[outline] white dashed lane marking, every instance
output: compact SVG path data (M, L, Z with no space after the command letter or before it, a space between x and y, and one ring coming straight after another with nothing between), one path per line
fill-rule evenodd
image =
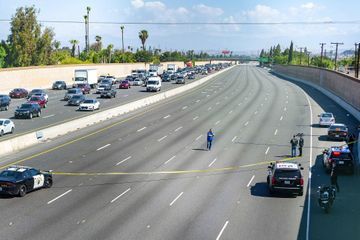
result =
M274 135L277 135L278 131L278 129L276 129L274 133Z
M127 192L131 190L131 188L128 188L128 189L116 197L112 200L109 202L112 203L114 202L122 196L126 194Z
M196 141L200 139L202 136L203 135L201 135L197 137L196 140Z
M184 192L182 192L168 205L171 206L182 196Z
M117 166L128 160L132 158L131 156L130 156L126 158L116 164Z
M159 142L165 139L167 136L165 136L161 137L161 138L157 140Z
M99 151L110 146L112 144L107 144L97 149L96 151Z
M283 116L281 116L280 119L281 122L283 120Z
M198 116L197 116L192 119L195 120L199 118Z
M217 159L216 158L207 166L210 167L215 163Z
M170 116L171 115L168 115L162 118L166 119L170 117Z
M216 240L220 240L221 237L229 222L230 221L226 221L223 227L217 237Z
M138 129L137 132L140 132L146 129L146 127L145 127Z
M55 201L64 196L72 191L72 189L69 190L64 193L53 199L46 203L49 204L50 204Z
M234 136L232 140L233 143L236 139L237 137L238 136Z
M178 128L174 130L176 132L183 128L181 125L179 128L178 126Z
M173 160L176 156L175 154L174 156L173 156L164 163L165 164L166 164Z
M265 155L267 155L270 149L270 147L268 147L265 152Z

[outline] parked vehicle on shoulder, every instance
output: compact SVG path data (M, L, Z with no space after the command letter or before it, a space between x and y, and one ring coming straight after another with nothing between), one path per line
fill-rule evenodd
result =
M101 98L114 98L116 97L116 93L117 93L115 89L105 89L107 90L103 90L100 95Z
M83 102L85 101L85 95L81 94L75 94L77 95L73 95L71 98L71 99L68 100L68 105L71 106L78 106Z
M66 82L64 81L55 81L52 86L52 89L55 90L63 90L67 88Z
M7 111L9 108L11 102L11 98L7 95L0 95L0 111L4 111L3 110Z
M336 146L330 147L330 148L323 151L323 165L327 173L330 173L332 168L333 163L335 163L337 168L340 170L344 170L351 174L355 173L354 172L354 158L352 154L347 145L343 145L345 146Z
M12 90L9 94L10 97L13 98L26 98L28 95L28 91L26 89L20 88L16 88Z
M14 118L27 118L31 119L34 117L40 117L41 115L41 107L36 103L25 103L23 104L15 110Z
M344 141L347 139L348 135L348 129L346 125L344 124L338 123L334 123L336 124L332 124L328 129L328 139Z
M14 132L15 128L15 124L9 119L0 119L0 136L3 136L5 134L10 133L12 134Z
M77 84L76 87L77 88L81 89L82 93L85 94L90 94L91 88L91 86L90 85L86 83L81 83L83 84Z
M36 96L34 95L28 99L27 103L36 103L42 108L46 108L47 104L47 103L46 99L42 96Z
M303 169L300 164L298 164L291 162L275 162L277 163L272 163L268 166L269 172L268 170L267 182L269 189L270 194L274 194L276 192L282 192L294 194L301 196L303 195L303 190L304 180L300 170L304 170Z
M68 101L68 100L72 98L73 95L77 95L82 94L82 90L77 88L71 88L73 89L68 89L67 92L64 97L64 100Z
M125 80L124 80L120 83L119 88L120 89L127 89L131 88L130 83L129 81Z
M87 99L82 103L81 103L78 110L83 111L91 111L98 110L100 106L100 102L98 100L94 99Z
M31 167L21 166L12 166L0 172L0 193L9 195L14 196L24 197L27 193L37 189L44 188L48 188L52 187L53 181L51 172L40 171L40 170Z
M332 113L326 112L327 113L323 113L319 115L318 114L319 120L319 126L329 126L335 123L335 119Z

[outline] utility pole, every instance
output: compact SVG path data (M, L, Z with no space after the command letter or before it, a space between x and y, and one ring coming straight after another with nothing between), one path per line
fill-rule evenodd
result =
M330 43L336 45L335 58L335 69L334 69L336 72L337 68L337 59L338 49L338 45L342 45L345 43L336 42L334 43L332 42Z
M360 61L360 43L358 43L357 46L357 58L355 54L355 66L356 64L355 71L355 75L358 79L359 77ZM356 55L356 52L355 53Z
M300 65L302 65L302 49L304 48L300 47Z
M326 46L326 43L320 43L321 47L321 61L320 61L322 65L323 57L323 48L325 44Z
M124 30L124 26L119 27L121 28L122 40L122 53L124 53L124 40L123 36Z

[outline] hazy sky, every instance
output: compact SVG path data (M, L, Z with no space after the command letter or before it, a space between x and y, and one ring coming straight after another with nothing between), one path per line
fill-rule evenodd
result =
M278 43L287 48L292 39L296 47L307 47L311 52L320 52L319 42L327 42L326 48L330 50L334 49L329 42L345 42L339 49L352 49L355 42L360 42L360 0L329 0L309 1L287 0L234 0L230 1L198 0L185 1L175 0L95 0L91 1L79 0L63 0L59 1L45 0L32 1L28 0L0 0L0 19L11 19L18 7L34 5L41 12L37 15L39 20L65 20L82 21L87 6L91 6L90 21L113 22L117 23L126 22L220 22L228 23L235 22L280 22L309 21L357 21L356 24L345 24L295 25L220 25L169 25L125 25L125 46L140 47L138 32L142 29L148 30L149 34L147 45L169 49L185 50L189 49L202 50L218 50L227 49L238 52L257 53L259 49L269 47ZM76 39L80 41L80 46L84 46L84 24L54 23L42 23L45 26L53 27L56 34L56 39L61 41L62 46L70 46L69 39ZM120 24L108 25L92 23L90 27L90 36L91 42L95 41L95 35L101 35L105 45L113 43L117 49L121 47L121 39ZM9 33L9 22L0 22L0 39L5 39Z

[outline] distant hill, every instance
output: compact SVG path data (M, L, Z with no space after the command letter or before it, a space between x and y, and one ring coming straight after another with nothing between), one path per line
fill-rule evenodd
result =
M350 56L354 55L354 52L356 51L352 50L346 50L342 52L341 55Z

